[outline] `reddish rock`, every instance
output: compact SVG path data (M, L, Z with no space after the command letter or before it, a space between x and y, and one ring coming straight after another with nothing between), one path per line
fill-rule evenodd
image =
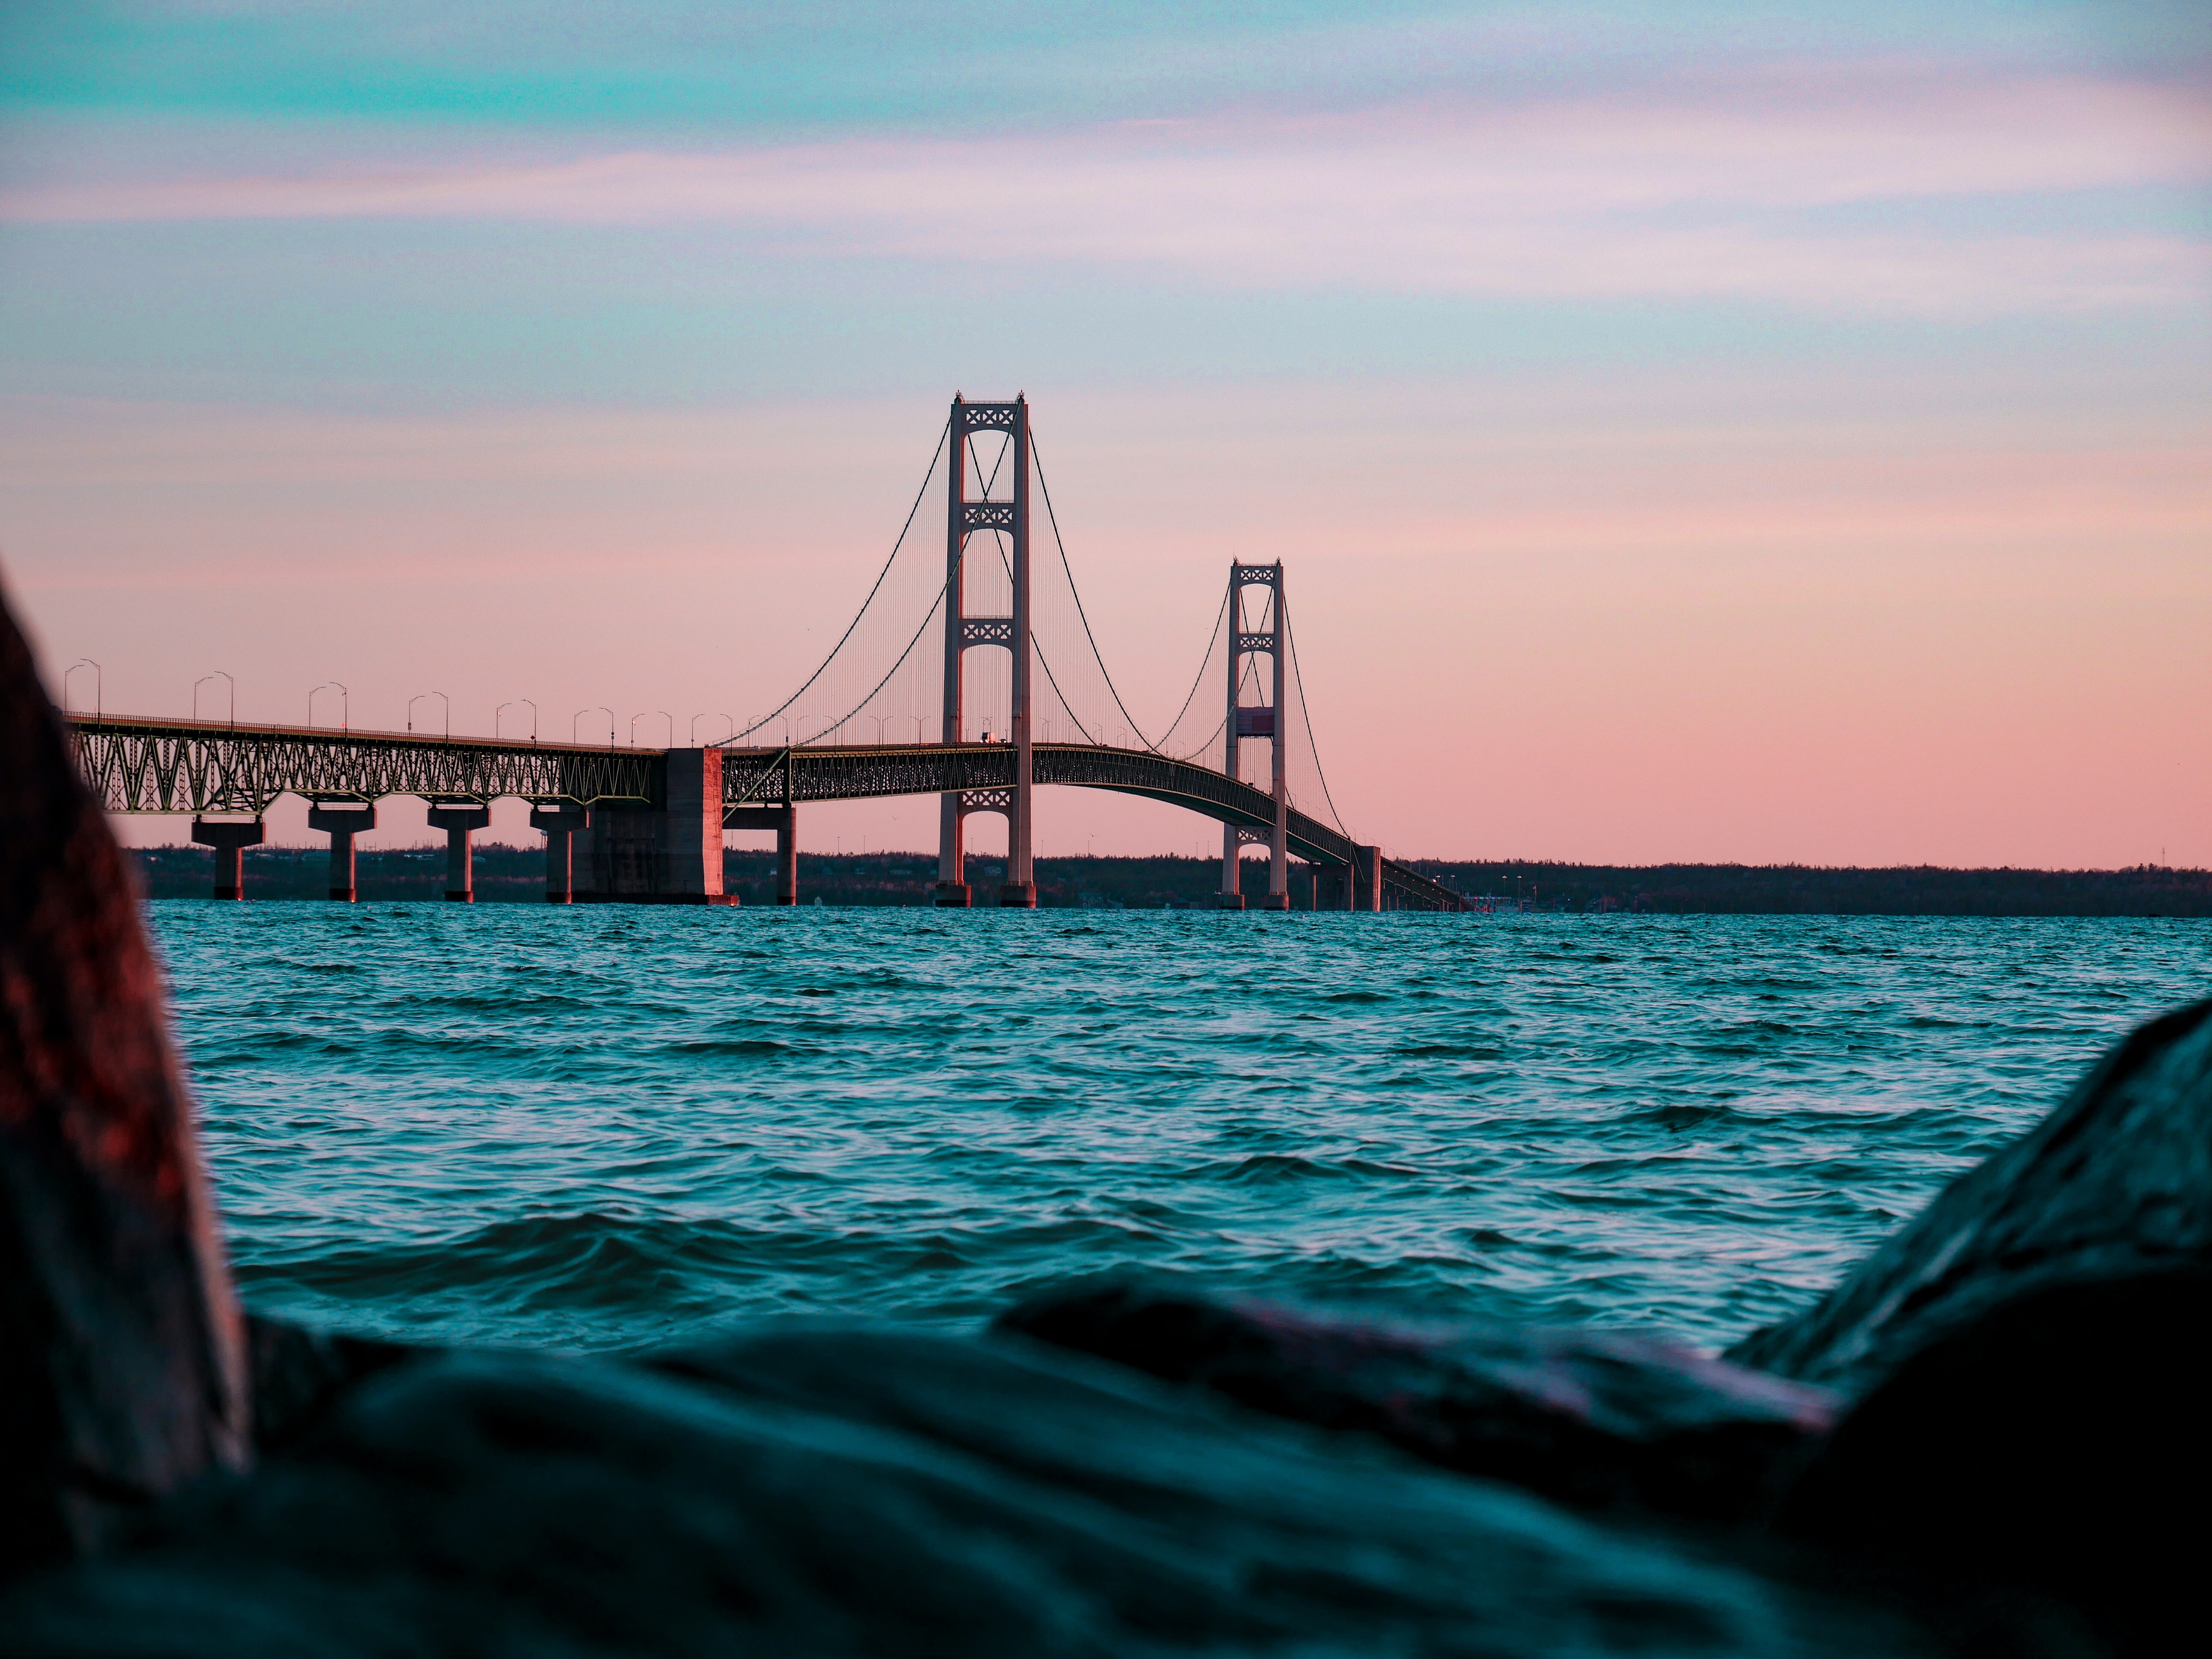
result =
M99 808L83 787L21 631L0 608L0 1559L15 1566L94 1548L150 1504L206 1471L244 1462L248 1404L241 1332L191 1124L191 1108L167 1031L159 973L140 924L136 887Z

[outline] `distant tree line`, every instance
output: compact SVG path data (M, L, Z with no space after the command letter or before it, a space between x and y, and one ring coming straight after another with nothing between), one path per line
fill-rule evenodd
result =
M1536 909L1589 913L1622 911L1671 914L2050 916L2212 916L2212 872L2144 866L2113 871L1907 866L1875 868L1729 865L1591 866L1549 861L1410 861L1413 866L1460 891L1528 899Z
M2112 872L1737 865L1588 866L1548 861L1408 861L1460 892L1527 901L1536 910L1594 913L2136 916L2212 916L2212 872L2146 866ZM1218 859L1167 856L1041 858L1036 860L1040 904L1064 908L1201 908L1210 904L1220 878ZM937 859L921 853L800 854L800 899L830 905L923 904L931 902ZM439 901L445 887L446 852L434 848L360 852L357 880L364 902ZM327 886L327 856L321 849L269 847L246 854L247 896L258 900L321 900ZM477 847L474 879L478 902L544 902L544 850L494 843ZM191 847L133 849L149 897L205 898L212 883L212 852ZM769 903L774 890L774 854L763 850L726 851L725 887L749 904ZM994 902L1004 859L971 856L967 874L979 903ZM1249 859L1241 868L1249 902L1266 890L1266 863ZM1293 902L1304 908L1311 889L1294 879Z

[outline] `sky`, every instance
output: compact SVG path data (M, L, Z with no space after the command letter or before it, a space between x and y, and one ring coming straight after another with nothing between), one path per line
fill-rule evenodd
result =
M1062 4L1049 7L351 0L33 3L0 11L0 571L47 665L120 712L172 716L231 675L240 720L299 722L336 682L356 727L446 719L456 732L581 732L580 711L653 743L773 708L849 620L911 507L951 395L1028 396L1067 550L1101 653L1139 720L1164 726L1189 685L1230 560L1284 561L1315 738L1346 825L1400 857L2106 866L2212 861L2212 15L2196 3ZM1042 791L1040 854L1218 849L1214 826L1158 804ZM817 851L934 846L933 799L809 808L801 843ZM392 803L371 845L428 841L419 803ZM272 840L308 841L296 802L271 814ZM139 819L132 840L182 840L180 820Z

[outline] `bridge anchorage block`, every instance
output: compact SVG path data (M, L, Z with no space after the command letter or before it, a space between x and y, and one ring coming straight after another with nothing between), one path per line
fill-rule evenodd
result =
M431 827L446 829L448 836L448 876L445 897L447 902L473 902L472 857L470 837L473 831L488 826L490 816L489 806L477 802L433 802L427 815Z
M935 884L933 902L937 907L955 908L971 908L972 899L969 884L941 881Z
M311 799L308 817L310 830L328 833L331 836L328 898L335 902L354 902L357 900L356 866L353 836L376 827L376 813L374 803L363 801L341 802Z
M258 817L243 823L236 820L209 820L196 817L191 828L191 842L216 848L216 878L211 896L217 901L240 901L243 900L242 848L264 843L265 826Z
M1037 902L1035 883L1009 883L1001 884L999 902L1000 908L1036 908Z

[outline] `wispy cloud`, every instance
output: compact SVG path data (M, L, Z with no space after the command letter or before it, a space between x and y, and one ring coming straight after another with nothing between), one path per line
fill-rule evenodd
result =
M0 216L18 223L374 218L640 226L719 223L796 251L844 256L1142 267L1226 286L1307 285L1512 296L1739 298L1846 309L1928 313L2037 310L2185 301L2212 288L2212 247L2185 231L2081 219L2080 198L2103 190L2202 187L2212 171L2212 114L2186 91L2077 76L1958 77L1901 64L1736 88L1589 100L1419 102L1346 114L1129 122L1068 133L554 155L22 185L0 196ZM2002 204L2013 224L2000 230L1931 222L1928 204Z

